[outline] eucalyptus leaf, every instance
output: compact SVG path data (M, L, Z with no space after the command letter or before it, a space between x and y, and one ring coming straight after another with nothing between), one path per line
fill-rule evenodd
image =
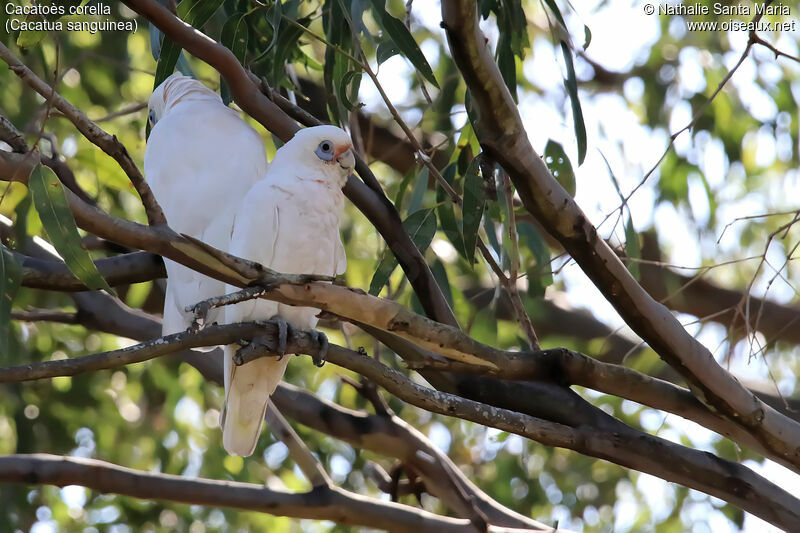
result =
M459 254L469 260L468 256L466 256L462 231L456 218L454 204L442 187L437 187L437 200L438 204L437 211L441 227L447 238L453 245ZM455 164L451 164L443 171L443 176L449 184L453 183L456 169Z
M486 203L486 185L479 173L480 162L477 156L469 164L464 175L464 186L462 216L463 233L465 256L470 264L474 264L474 258L478 232Z
M34 204L47 234L52 244L63 259L70 271L88 287L93 290L106 289L109 293L113 291L98 271L88 252L82 247L81 240L75 221L68 205L66 196L62 185L52 170L40 164L32 172L29 179L29 186L33 199Z
M422 209L411 214L402 223L404 229L420 252L424 254L430 245L437 228L436 216L433 209ZM379 294L388 281L398 263L396 257L388 248L381 259L370 283L369 293L373 295Z
M16 260L11 252L0 242L0 359L7 363L11 344L11 314L12 304L20 286L22 277L22 267Z
M416 179L416 182L413 189L408 209L408 213L412 213L417 211L421 208L423 201L425 192L427 191L429 182L429 170L424 166Z
M580 166L583 162L587 151L587 137L584 119L581 104L579 99L576 74L575 72L571 50L568 44L562 41L561 46L567 69L567 78L565 82L569 97L572 109L574 126L578 148L578 160Z
M408 58L417 70L423 77L437 88L440 87L431 68L427 60L408 29L401 21L387 12L385 8L385 0L372 0L373 11L376 20L381 28L385 33L392 40L403 55Z
M628 215L625 226L625 235L626 239L625 246L625 253L629 260L627 264L628 269L635 279L640 279L640 273L639 264L637 260L641 258L641 248L638 235L633 225L632 218L628 212Z
M564 150L561 144L553 140L549 140L545 148L545 161L554 177L570 195L574 197L576 193L576 181L574 172L571 163Z
M239 13L234 13L225 23L221 31L220 42L232 51L240 63L244 64L246 55L249 32L246 20L246 15ZM223 78L221 85L220 91L223 102L227 105L232 101L232 97L230 89L227 83Z
M181 55L181 47L175 43L165 35L162 40L161 45L154 83L154 88L161 84L163 81L173 73ZM201 29L222 4L224 0L199 0L187 8L189 9L182 18L188 24L196 28ZM182 2L179 7L181 11L186 2Z

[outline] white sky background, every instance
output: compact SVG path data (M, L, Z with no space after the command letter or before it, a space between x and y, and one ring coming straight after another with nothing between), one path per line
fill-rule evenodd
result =
M644 89L641 80L631 79L624 84L624 98L615 94L580 95L587 128L589 150L584 164L576 170L578 203L596 225L621 204L600 153L607 158L625 194L632 190L662 155L672 132L682 129L691 119L690 107L682 98L707 90L703 65L717 67L709 53L689 47L678 51L681 94L673 98L669 132L645 127L630 106L640 100ZM661 32L658 17L644 15L644 1L601 1L572 2L578 15L561 6L577 47L583 43L583 23L592 30L592 41L587 52L590 57L611 70L625 72L645 60ZM564 72L560 51L544 40L537 40L523 71L526 79L541 89L542 93L519 92L520 112L534 146L541 154L549 137L562 143L576 167L577 151L571 115L562 80ZM629 201L635 227L640 231L655 225L671 263L690 267L700 265L702 246L715 246L722 257L741 258L737 240L744 223L728 228L720 244L700 242L687 210L661 204L653 213L657 172ZM761 191L719 207L720 228L735 218L772 211L796 209L800 191L798 174L794 171L772 190ZM729 164L720 142L685 133L675 142L675 149L682 155L694 152L711 187L718 189L742 174L742 169ZM754 82L755 78L778 81L784 73L770 65L759 68L748 58L729 83L749 105L748 111L759 120L775 117L775 105ZM624 327L624 322L574 263L563 270L560 279L565 282L572 305L590 308L595 316L615 327ZM409 86L413 68L397 55L381 66L379 77L391 100L402 109L404 101L410 103ZM636 482L657 520L664 519L674 499L672 484L642 473ZM691 495L698 502L686 506L684 521L705 518L715 533L737 530L732 523L700 493ZM677 442L681 434L688 435L697 447L711 451L712 432L672 415L668 419L673 429L661 429L658 436ZM761 133L748 141L756 144L756 162L767 167L777 158L791 157L792 143ZM769 460L764 464L747 463L746 465L800 498L800 477ZM615 531L630 530L639 504L630 490L618 489ZM439 3L419 1L413 4L414 19L434 33L442 33ZM689 176L689 200L698 223L707 221L709 210L701 179ZM746 352L733 359L732 371L752 379L768 377L765 365L757 357L748 363ZM686 328L719 356L726 331L720 326L707 326L701 331L691 325ZM727 68L733 67L747 44L747 32L732 32L729 36L732 48L723 58ZM365 78L360 95L368 110L383 111L383 104L375 88ZM780 49L795 55L800 32L779 36L763 35ZM769 298L786 303L795 297L794 289L778 281L770 289ZM779 531L757 518L747 514L744 531L761 533ZM420 45L434 68L438 59L438 50L433 42ZM668 30L678 40L687 30L678 16ZM493 45L498 33L494 24L483 23L484 30ZM557 512L561 527L580 529L581 523L567 523L563 514ZM419 113L415 109L403 115L411 125L420 119ZM591 72L577 60L578 77L587 77ZM599 229L606 237L614 221L613 217ZM660 428L663 415L656 415L652 430ZM760 295L766 284L757 282L754 293ZM708 526L697 524L692 532L708 531ZM792 84L795 96L800 95L800 83ZM757 57L767 57L764 50L756 48ZM794 64L783 63L796 73L800 71ZM732 190L722 198L737 196L738 191ZM695 317L681 316L685 324ZM624 239L619 225L616 234Z
M677 50L682 93L673 101L669 132L645 127L630 106L640 100L644 84L635 78L624 83L624 98L616 94L580 95L587 128L589 148L585 163L576 170L578 203L596 225L620 205L600 152L607 158L626 195L663 154L670 133L683 127L691 120L689 106L678 98L706 90L703 68L714 60L705 52L687 48ZM643 14L644 1L612 1L586 0L572 4L579 9L577 16L569 8L563 11L577 47L583 43L583 23L590 27L593 37L587 55L611 70L625 72L646 58L661 32L658 17ZM562 144L576 167L577 153L571 115L562 81L564 69L561 54L548 42L538 39L523 71L525 79L541 89L541 95L520 91L520 112L534 147L541 153L550 137ZM653 213L655 175L628 202L637 231L656 225L671 263L688 266L700 265L701 249L687 212L662 204ZM800 191L800 178L795 171L774 188L719 206L720 228L737 217L772 211L796 209ZM718 188L742 172L729 164L720 144L698 136L693 142L686 133L676 141L676 150L683 154L696 151L700 166L712 187ZM559 278L566 284L568 297L576 307L585 307L613 327L624 327L624 322L574 263L563 270ZM749 58L729 83L750 103L749 112L758 119L775 116L774 103L752 82L757 77L779 80L784 73L768 66L758 70ZM386 92L411 126L421 118L417 109L404 110L403 102L410 103L409 82L413 75L412 66L397 55L380 66L379 77ZM662 428L663 414L650 410L642 415L643 426L676 443L682 435L688 435L696 447L710 451L713 433L671 414L668 419L671 428ZM674 502L674 485L642 473L635 482L657 521L665 518ZM691 504L686 505L684 521L690 524L693 518L707 521L714 533L735 532L735 526L702 495L693 491ZM636 501L629 483L621 483L617 490L615 532L630 531L641 503ZM748 141L756 144L756 160L766 167L777 157L785 158L795 146L761 133ZM768 460L763 464L746 465L800 498L800 477ZM421 0L413 3L414 21L445 37L440 27L440 4ZM689 197L694 215L702 223L709 213L700 179L690 178ZM733 360L732 371L750 378L767 378L766 368L757 357L748 363L746 354ZM706 327L698 334L696 326L687 328L718 355L726 331L721 327ZM715 253L732 258L739 257L738 236L743 224L729 228ZM382 99L366 77L361 86L360 97L368 111L385 113ZM86 499L86 489L73 486L61 489L62 498L72 511L79 513ZM746 31L729 35L734 48L723 57L728 69L734 65L748 41ZM780 49L797 56L800 33L779 36L764 35ZM554 504L552 519L559 519L561 527L580 531L583 523L571 521L565 507ZM790 287L777 281L770 290L770 298L784 303L796 297ZM183 419L204 420L199 406L188 398L179 403ZM430 436L443 450L449 447L451 436L444 426L434 424ZM779 530L747 514L744 531L762 533ZM43 507L32 532L52 531L54 523ZM420 46L434 69L438 60L438 45L425 41ZM669 31L678 40L686 30L678 16ZM74 453L86 455L93 442L90 434ZM496 43L497 29L491 24L482 25L492 43ZM514 436L505 441L505 447L521 449L521 440ZM578 77L585 77L591 72L577 59ZM705 524L695 524L692 533L710 531ZM800 81L791 86L796 99L800 98ZM491 430L485 442L488 448L502 446L491 440ZM599 229L607 237L613 218ZM108 522L115 517L95 516L94 522ZM283 451L277 448L265 454L267 460ZM454 117L457 124L467 119L463 114ZM794 73L800 73L800 68L785 62ZM800 7L792 7L794 18L800 13ZM755 48L760 58L769 52ZM537 25L544 26L547 20L537 20ZM735 190L725 197L736 197ZM694 318L683 316L684 323Z

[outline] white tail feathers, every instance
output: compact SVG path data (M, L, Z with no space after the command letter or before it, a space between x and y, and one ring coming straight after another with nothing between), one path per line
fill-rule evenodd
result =
M286 356L279 361L276 357L262 357L238 367L231 361L236 346L225 346L225 373L226 403L220 420L223 432L223 445L228 453L247 457L253 453L259 437L270 395L274 392L283 375L290 356Z

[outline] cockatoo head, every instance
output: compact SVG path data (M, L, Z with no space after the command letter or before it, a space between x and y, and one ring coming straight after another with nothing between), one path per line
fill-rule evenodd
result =
M355 162L351 139L345 131L335 126L325 125L300 129L294 137L278 150L272 164L274 166L282 162L291 167L302 167L303 171L295 174L304 179L312 178L340 188L344 186L348 176L353 170Z
M152 93L148 105L149 110L148 119L151 128L177 103L187 100L208 100L221 102L219 95L198 81L179 72L175 72L161 83Z

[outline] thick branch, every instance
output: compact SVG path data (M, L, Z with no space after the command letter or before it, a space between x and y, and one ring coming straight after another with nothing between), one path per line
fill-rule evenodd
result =
M467 82L472 100L479 110L477 133L484 148L511 176L525 206L554 238L559 241L612 304L629 326L690 383L698 398L746 429L767 448L782 456L797 469L800 465L800 424L782 415L761 401L716 363L709 350L688 334L667 308L653 300L636 281L610 248L598 235L596 230L577 204L552 176L543 160L535 152L530 144L516 107L487 46L487 42L479 27L475 3L467 0L445 0L442 4L443 21L453 57Z
M221 506L262 512L280 516L331 521L346 525L357 525L401 533L417 533L421 531L432 531L473 533L475 528L466 520L443 517L404 505L360 496L338 488L318 488L306 493L292 493L270 489L262 485L197 478L187 478L173 475L138 471L99 460L41 454L0 456L0 481L26 484L81 485L103 493L113 493L144 499L157 499L214 507ZM497 533L510 530L493 527L488 530Z
M666 480L676 482L726 500L772 523L788 529L800 526L800 502L745 467L718 458L714 456L652 437L648 439L629 439L619 433L609 433L587 426L571 427L426 388L362 353L332 345L328 352L328 361L358 373L377 383L402 400L432 412L460 418L527 437L547 445L568 448L584 454L611 460L621 465L650 473ZM267 322L211 326L197 333L184 332L132 347L105 353L65 360L50 361L4 369L0 374L0 381L10 381L67 375L141 361L186 348L204 345L224 344L267 334L277 346L275 324ZM295 330L289 340L287 351L315 355L319 348L316 338L307 332ZM635 449L637 453L619 453L616 448ZM737 479L737 485L732 490L731 479Z
M163 261L160 256L146 252L134 252L107 258L99 259L94 262L100 273L112 287L129 284L143 282L166 277ZM66 292L87 291L87 287L77 278L72 273L63 262L54 260L38 259L13 252L16 258L23 266L22 285L26 287Z

